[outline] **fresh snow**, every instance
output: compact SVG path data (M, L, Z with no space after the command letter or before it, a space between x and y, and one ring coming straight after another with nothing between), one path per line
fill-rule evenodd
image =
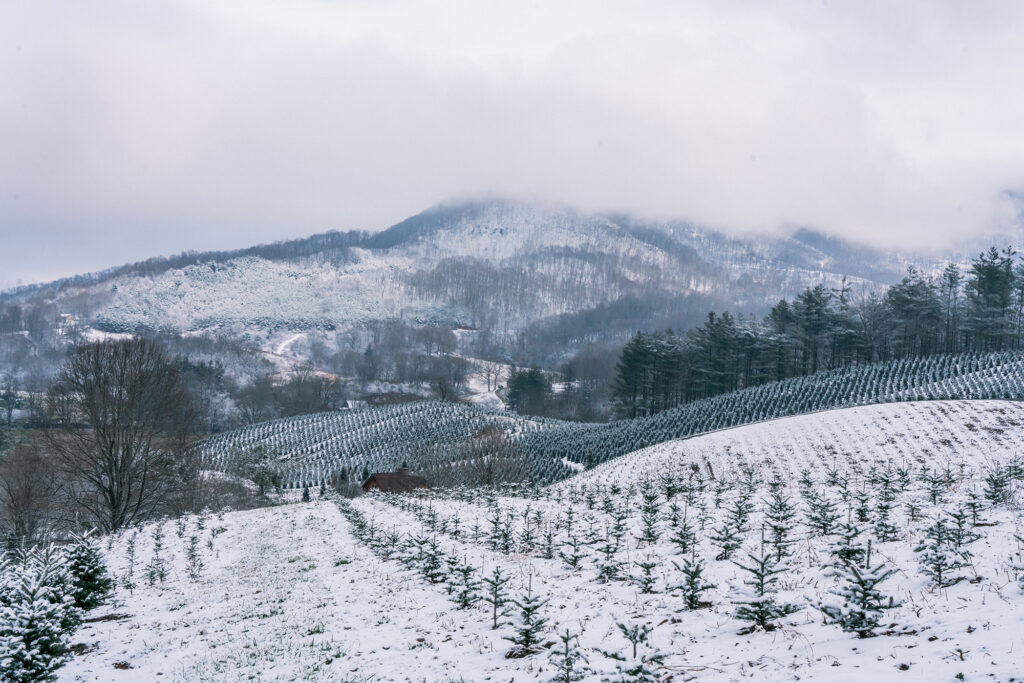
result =
M597 650L628 651L615 622L651 625L653 644L666 654L664 680L683 681L955 681L1012 681L1024 668L1024 594L1017 582L1022 522L1017 506L986 509L968 576L977 578L941 590L929 587L912 549L928 516L963 498L989 467L1019 455L1024 437L1024 405L1006 401L950 401L869 406L767 422L662 445L621 458L531 495L495 498L502 517L510 512L517 535L523 531L525 518L541 517L541 531L573 507L580 536L589 525L601 535L610 521L604 503L629 512L627 545L618 558L630 573L644 557L656 562L656 593L643 595L632 581L597 582L593 547L587 549L581 569L571 570L559 559L544 559L537 547L501 553L471 531L475 524L486 534L491 507L482 496L441 493L416 498L367 495L350 502L329 499L185 520L180 538L175 520L162 523L171 572L165 584L148 587L143 572L153 550L153 523L137 532L134 594L124 588L75 635L83 650L60 674L60 680L99 680L548 681L555 675L544 652L524 659L506 659L508 626L492 632L486 605L458 610L442 584L430 584L394 560L382 560L352 535L353 527L339 510L348 504L384 533L435 538L444 551L490 573L497 566L512 577L511 594L518 597L530 580L552 625L541 640L553 643L556 629L582 632L580 642L597 672L584 680L599 681L613 673L614 663ZM780 472L798 506L797 473L806 468L819 475L834 466L847 472L855 488L871 465L950 467L959 479L943 494L950 504L923 507L923 521L909 522L901 504L894 509L899 540L875 544L873 558L898 570L881 588L902 604L883 616L884 635L863 640L825 623L815 605L836 585L826 570L826 542L800 528L779 596L804 607L775 631L741 634L733 603L744 574L730 561L716 561L705 530L697 552L708 565L710 607L688 612L671 586L681 578L671 561L682 562L662 525L662 537L652 544L638 545L640 497L634 491L645 479L710 466L722 480L747 463L763 478ZM125 577L127 545L135 532L127 530L110 540L108 556L115 575ZM196 582L188 578L184 561L190 536L198 535L205 568ZM710 506L709 530L723 511ZM461 523L458 539L450 532L455 518ZM751 531L742 550L757 547ZM588 489L596 500L593 509L584 503Z
M804 467L818 472L832 464L842 469L866 470L871 464L910 462L940 467L965 461L975 465L1006 461L1015 455L1024 454L1024 403L1015 401L977 400L951 400L879 404L812 413L730 428L691 438L664 442L604 463L583 475L563 482L562 486L615 481L623 485L636 483L649 474L696 464L706 470L709 465L717 475L749 461L757 466L779 470L792 482Z

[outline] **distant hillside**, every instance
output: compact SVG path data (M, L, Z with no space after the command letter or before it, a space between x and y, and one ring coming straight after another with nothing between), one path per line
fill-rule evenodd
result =
M378 233L332 233L234 251L180 254L3 293L0 301L52 301L61 312L78 314L83 323L107 332L168 328L184 332L218 331L262 337L281 331L342 330L377 320L401 318L418 324L491 329L504 333L534 327L541 338L550 326L576 326L579 339L619 338L639 328L693 325L711 308L757 313L778 299L813 283L837 284L844 276L869 286L894 282L904 269L907 259L802 230L781 238L735 238L683 222L649 222L627 216L586 214L560 207L505 201L436 206ZM605 325L588 319L590 312L611 312Z

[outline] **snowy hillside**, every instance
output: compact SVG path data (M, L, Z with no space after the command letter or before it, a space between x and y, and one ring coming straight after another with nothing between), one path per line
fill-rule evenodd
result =
M562 207L499 201L435 207L379 233L335 233L239 251L191 255L127 266L94 276L84 276L2 295L9 300L51 299L71 313L83 308L88 323L108 332L128 331L140 325L189 331L216 329L255 332L341 328L395 316L427 324L514 327L565 313L577 313L637 296L651 301L688 294L704 296L697 319L713 306L757 310L812 283L837 284L844 275L852 282L890 283L902 273L906 259L804 232L781 238L735 238L684 223L646 222L631 217L582 214Z
M940 469L960 467L962 463L974 467L1007 462L1024 453L1024 403L1017 401L932 401L928 402L893 403L819 412L733 428L692 438L666 442L617 458L560 484L564 487L617 483L621 486L636 484L655 473L688 472L693 465L719 476L750 465L763 471L776 471L788 481L795 481L805 468L818 476L830 468L862 474L869 468L901 463Z
M108 558L121 583L115 599L77 634L81 652L60 674L62 680L156 680L551 681L568 667L580 674L567 680L757 681L1012 681L1019 675L1024 636L1024 524L1020 511L1024 409L1013 402L900 403L803 416L739 428L641 452L548 488L515 496L452 489L407 498L375 494L350 501L330 499L149 525L109 540ZM857 576L873 583L862 609L838 597ZM496 611L486 600L497 593L516 600ZM751 567L770 571L760 592ZM763 625L748 610L758 604ZM501 585L495 594L482 579Z

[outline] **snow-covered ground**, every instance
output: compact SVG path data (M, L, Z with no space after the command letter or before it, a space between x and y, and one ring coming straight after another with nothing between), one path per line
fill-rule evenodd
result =
M959 400L892 403L825 411L736 427L696 437L665 442L610 461L562 484L566 486L614 481L624 484L633 483L652 473L687 467L692 463L719 472L746 463L777 470L793 482L804 467L816 472L830 466L864 471L873 464L908 462L912 464L930 463L933 467L967 461L974 463L1006 460L1016 454L1024 454L1024 403L1016 401Z
M914 551L931 519L952 512L985 489L985 475L1020 452L1024 420L1018 404L954 402L876 406L787 419L723 432L634 454L525 497L440 492L415 498L365 496L350 503L328 499L187 520L180 536L177 521L163 522L165 551L172 569L165 583L148 586L145 574L154 547L153 524L137 532L134 593L120 586L115 599L75 636L85 651L61 671L61 680L549 681L555 674L547 656L566 627L576 633L594 671L584 680L597 681L613 675L617 663L601 651L630 656L630 647L615 624L650 626L650 646L666 656L659 680L1012 681L1024 672L1024 593L1018 583L1024 525L1016 500L982 510L962 582L941 589L931 585ZM886 612L877 637L862 639L824 622L818 606L838 584L828 569L830 536L815 534L803 522L807 504L796 473L811 468L815 490L836 500L844 522L848 507L865 506L862 541L872 539L878 514L877 478L907 468L891 511L895 540L873 540L872 565L886 564L897 572L879 587L901 604ZM735 614L745 572L728 559L718 560L711 535L742 491L740 464L760 480L743 545L732 558L750 564L745 553L758 551L766 481L777 471L798 514L777 597L801 607L775 630L745 633ZM476 567L478 577L502 568L515 598L528 586L546 602L542 652L520 659L506 659L512 626L492 630L487 605L457 609L449 582L427 582L410 541L436 543L441 556ZM711 587L700 610L686 610L680 594L678 564L693 556L704 562ZM611 554L620 578L601 582L602 549L619 517L624 522L622 537ZM699 528L697 546L683 554L671 539L681 510ZM644 478L655 495L657 539L642 541ZM111 540L109 558L116 576L125 578L130 531ZM187 575L186 550L194 534L205 566L195 581ZM652 593L641 592L638 561L652 564ZM573 569L565 559L571 537L580 540L580 564ZM362 540L355 539L353 520L361 516L373 530ZM937 475L936 503L929 502L925 478ZM508 529L508 547L502 547L494 528ZM663 491L666 474L673 475L674 491ZM688 477L696 461L702 484Z

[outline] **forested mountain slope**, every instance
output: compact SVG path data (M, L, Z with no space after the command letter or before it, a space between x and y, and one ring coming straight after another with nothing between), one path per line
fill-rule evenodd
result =
M874 285L897 280L907 259L802 231L780 238L737 238L681 222L649 222L626 216L587 215L560 207L500 201L437 206L379 233L334 233L231 252L190 253L133 264L101 273L5 293L0 299L10 302L52 301L62 313L76 314L85 323L110 332L167 328L183 331L221 330L262 334L279 330L337 330L374 320L399 317L424 324L462 325L505 332L543 321L601 310L606 325L592 331L598 337L660 326L693 324L714 306L755 312L811 283L837 284L843 276Z

